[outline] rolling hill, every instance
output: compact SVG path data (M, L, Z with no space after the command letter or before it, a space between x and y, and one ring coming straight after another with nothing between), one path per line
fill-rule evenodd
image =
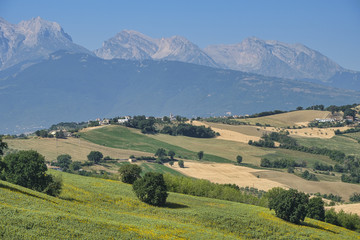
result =
M219 115L223 115L227 112L239 114L245 114L279 108L285 110L295 109L298 105L307 106L320 103L327 105L354 102L360 102L360 94L354 91L337 89L300 81L288 80L229 70L222 70L193 64L170 61L155 61L105 60L86 54L61 51L51 55L50 59L29 67L19 73L13 74L12 69L5 70L13 75L5 77L0 81L0 99L2 110L7 113L1 116L0 133L14 133L31 132L37 129L47 127L54 122L71 121L81 121L103 117L108 117L143 114L153 116L164 116L170 113L189 117Z
M308 219L301 225L292 224L275 217L274 213L265 208L250 205L206 198L188 196L182 194L170 193L167 203L163 208L149 206L139 201L131 190L131 186L117 181L99 179L63 173L57 173L62 176L64 184L63 192L58 199L15 185L0 180L0 212L3 217L0 220L0 236L4 239L12 239L16 238L27 239L35 238L40 239L99 239L104 238L131 239L178 239L182 238L191 239L237 239L241 238L280 239L296 238L301 239L313 238L324 239L360 239L359 233L319 221Z

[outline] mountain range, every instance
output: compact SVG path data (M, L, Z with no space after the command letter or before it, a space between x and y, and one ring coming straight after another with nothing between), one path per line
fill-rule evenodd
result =
M125 30L104 42L102 47L92 52L83 47L72 42L71 38L58 23L46 21L38 17L18 24L11 24L0 18L0 100L3 113L1 117L0 132L21 132L47 126L52 123L63 121L79 121L104 116L140 114L163 116L172 113L187 116L201 116L222 115L226 112L243 114L275 109L290 110L300 105L305 106L316 104L344 104L360 102L360 73L345 69L320 53L300 44L288 44L275 41L267 41L255 38L248 38L237 44L208 46L204 50L180 35L167 38L155 39L135 31Z

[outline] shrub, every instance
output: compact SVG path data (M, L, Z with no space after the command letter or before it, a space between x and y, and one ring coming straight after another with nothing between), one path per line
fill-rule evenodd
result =
M48 183L47 187L43 190L43 192L49 195L56 197L60 195L62 188L62 180L61 176L56 176L48 175L49 177Z
M161 206L165 205L168 194L167 191L167 187L164 180L163 175L159 173L149 172L147 173L146 173L144 177L135 181L133 185L133 190L138 198L142 201L148 204L156 206Z
M184 161L182 160L180 160L179 159L178 164L180 168L184 168Z
M204 155L204 152L203 151L199 151L197 154L199 160L203 160L202 159Z
M236 159L238 164L241 164L242 160L242 156L238 155L237 155Z
M354 193L350 196L349 200L352 202L360 202L360 193Z
M118 171L119 171L121 177L121 181L125 183L133 184L139 177L140 179L140 175L142 171L141 167L137 166L139 165L131 164L125 164L121 166Z

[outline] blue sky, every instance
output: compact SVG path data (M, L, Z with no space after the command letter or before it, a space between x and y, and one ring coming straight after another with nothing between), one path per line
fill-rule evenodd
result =
M253 36L268 40L276 40L289 43L301 43L324 54L345 68L360 71L360 0L251 0L246 1L240 0L192 0L166 1L162 0L144 1L131 0L126 1L104 0L100 1L82 0L31 0L0 0L0 16L12 23L17 23L24 20L39 16L47 20L58 22L68 34L72 36L74 42L93 50L101 47L102 42L124 29L129 29L138 31L155 38L166 37L177 35L184 36L202 48L212 44L229 44L241 42L245 38Z

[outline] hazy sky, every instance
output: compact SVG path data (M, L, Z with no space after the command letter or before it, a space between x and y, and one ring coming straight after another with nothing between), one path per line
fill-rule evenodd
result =
M301 43L324 54L345 68L360 71L360 0L247 0L180 0L176 1L168 0L146 0L142 1L132 0L103 0L99 1L83 0L0 0L0 16L9 22L16 23L39 16L47 20L58 22L68 34L72 36L74 42L93 50L101 47L102 42L124 29L135 30L155 38L168 37L175 35L182 35L202 48L212 44L229 44L241 42L245 38L253 36L268 40L276 40L288 43Z

